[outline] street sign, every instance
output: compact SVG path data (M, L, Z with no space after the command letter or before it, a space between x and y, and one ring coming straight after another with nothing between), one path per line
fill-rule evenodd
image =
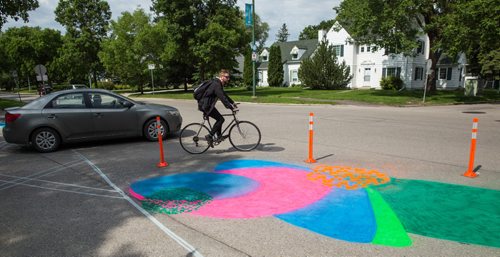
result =
M252 61L257 61L257 53L256 52L252 52Z
M154 70L155 68L155 64L148 64L148 69L150 70Z
M37 75L42 75L47 73L47 70L45 66L41 64L39 64L35 66L34 70Z
M48 79L47 75L42 75L44 76L37 75L36 77L37 81L42 81L43 78L43 81L48 81Z

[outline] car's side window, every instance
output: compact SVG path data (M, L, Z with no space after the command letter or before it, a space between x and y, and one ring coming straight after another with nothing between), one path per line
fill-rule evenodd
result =
M47 108L68 109L77 109L86 108L83 93L71 93L69 94L65 94L57 97L51 101L51 102L47 107Z
M91 105L92 103L92 108L107 109L115 109L126 108L122 105L122 101L121 99L107 94L99 93L91 93L90 95Z

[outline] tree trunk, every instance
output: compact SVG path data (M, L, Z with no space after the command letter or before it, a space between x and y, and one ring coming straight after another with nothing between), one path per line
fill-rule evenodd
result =
M188 90L188 80L186 77L184 80L184 91L187 92Z
M93 83L95 84L95 88L97 88L97 73L95 69L93 72Z
M435 44L436 40L436 36L432 33L428 33L429 41L429 50L428 57L431 61L431 70L430 74L427 74L426 92L434 92L437 90L436 83L436 77L437 79L436 73L437 73L436 69L437 63L440 57L441 53L438 51L433 51L432 48Z

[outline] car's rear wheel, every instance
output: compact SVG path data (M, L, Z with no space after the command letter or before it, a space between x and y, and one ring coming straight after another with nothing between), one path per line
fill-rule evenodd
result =
M158 137L156 119L152 119L145 123L143 130L143 134L146 139L150 141L158 141ZM160 121L161 125L160 130L162 134L162 140L166 140L166 135L168 132L168 127L165 121L163 120Z
M31 142L34 148L39 152L51 152L56 150L59 148L61 141L59 134L53 129L49 128L40 128L33 132L33 133L31 137Z

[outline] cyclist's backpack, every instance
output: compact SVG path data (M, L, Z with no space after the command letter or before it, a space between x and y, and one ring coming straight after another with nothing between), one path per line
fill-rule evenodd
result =
M202 82L199 86L194 89L193 96L197 101L201 100L201 99L205 93L207 89L211 84L212 80L209 80Z

